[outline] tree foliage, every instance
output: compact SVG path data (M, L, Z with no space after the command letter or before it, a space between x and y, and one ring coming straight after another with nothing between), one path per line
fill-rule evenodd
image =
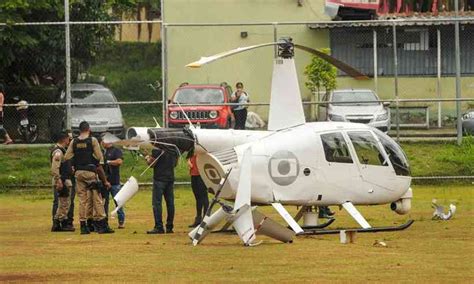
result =
M63 84L65 76L65 25L33 25L24 26L12 25L16 23L41 22L64 22L64 0L2 0L0 4L0 22L8 24L0 27L0 80L9 83L22 83L28 85L50 84L59 85ZM71 25L71 58L73 75L89 67L93 62L98 52L113 40L116 25ZM70 21L107 21L120 19L123 12L135 9L138 0L70 0ZM117 11L121 14L112 13L109 11Z
M305 86L312 92L319 92L323 87L326 93L335 89L336 85L337 69L332 65L326 61L316 56L313 56L310 64L305 67L304 73L309 81L305 82ZM327 54L331 54L329 49L323 49L322 51Z

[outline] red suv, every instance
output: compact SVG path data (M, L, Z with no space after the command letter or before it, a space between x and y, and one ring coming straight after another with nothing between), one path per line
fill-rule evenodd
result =
M168 127L173 128L183 127L188 124L187 120L178 104L183 105L182 108L192 123L195 124L199 123L202 128L230 128L232 115L230 106L204 106L207 104L216 104L229 103L232 92L232 88L228 85L224 83L219 85L215 84L205 85L188 85L178 88L174 93L170 100L167 113Z

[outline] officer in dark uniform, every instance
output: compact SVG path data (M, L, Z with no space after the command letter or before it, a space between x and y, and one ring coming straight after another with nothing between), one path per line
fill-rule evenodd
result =
M81 230L81 234L89 234L90 232L86 222L88 218L93 218L98 233L114 233L108 227L106 221L106 216L102 197L99 191L98 182L98 176L106 188L109 189L111 185L106 179L102 165L104 160L98 140L90 135L91 133L89 125L85 120L79 124L80 135L73 140L72 144L68 149L65 156L65 161L74 158L74 163L76 183L76 189L79 200L79 214Z
M70 208L70 198L73 187L71 180L72 174L72 170L70 161L65 161L64 156L66 152L66 148L70 142L69 134L62 132L56 138L56 144L51 151L50 155L52 180L54 196L53 208L52 212L53 216L53 225L51 230L52 232L67 231L75 231L74 227L68 222L68 212Z

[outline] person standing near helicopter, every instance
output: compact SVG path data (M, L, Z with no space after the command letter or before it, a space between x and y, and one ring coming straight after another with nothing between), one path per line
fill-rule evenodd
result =
M7 132L4 127L4 115L3 108L5 96L5 93L3 84L0 84L0 135L4 137L4 143L2 143L6 145L14 143L13 142L13 140L12 140Z

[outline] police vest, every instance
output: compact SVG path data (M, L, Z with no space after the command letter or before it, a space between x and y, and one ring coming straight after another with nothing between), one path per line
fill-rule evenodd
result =
M96 169L92 169L91 166L97 166L98 162L93 155L93 150L92 139L93 138L89 137L83 140L77 138L73 140L72 144L74 156L74 165L77 170L90 170L94 171Z
M64 161L63 159L60 164L60 168L59 168L61 180L64 181L71 178L72 174L71 162L70 160ZM52 164L53 155L58 149L62 152L63 156L65 155L66 151L64 148L58 146L58 145L54 145L56 146L51 150L50 155L50 160Z

